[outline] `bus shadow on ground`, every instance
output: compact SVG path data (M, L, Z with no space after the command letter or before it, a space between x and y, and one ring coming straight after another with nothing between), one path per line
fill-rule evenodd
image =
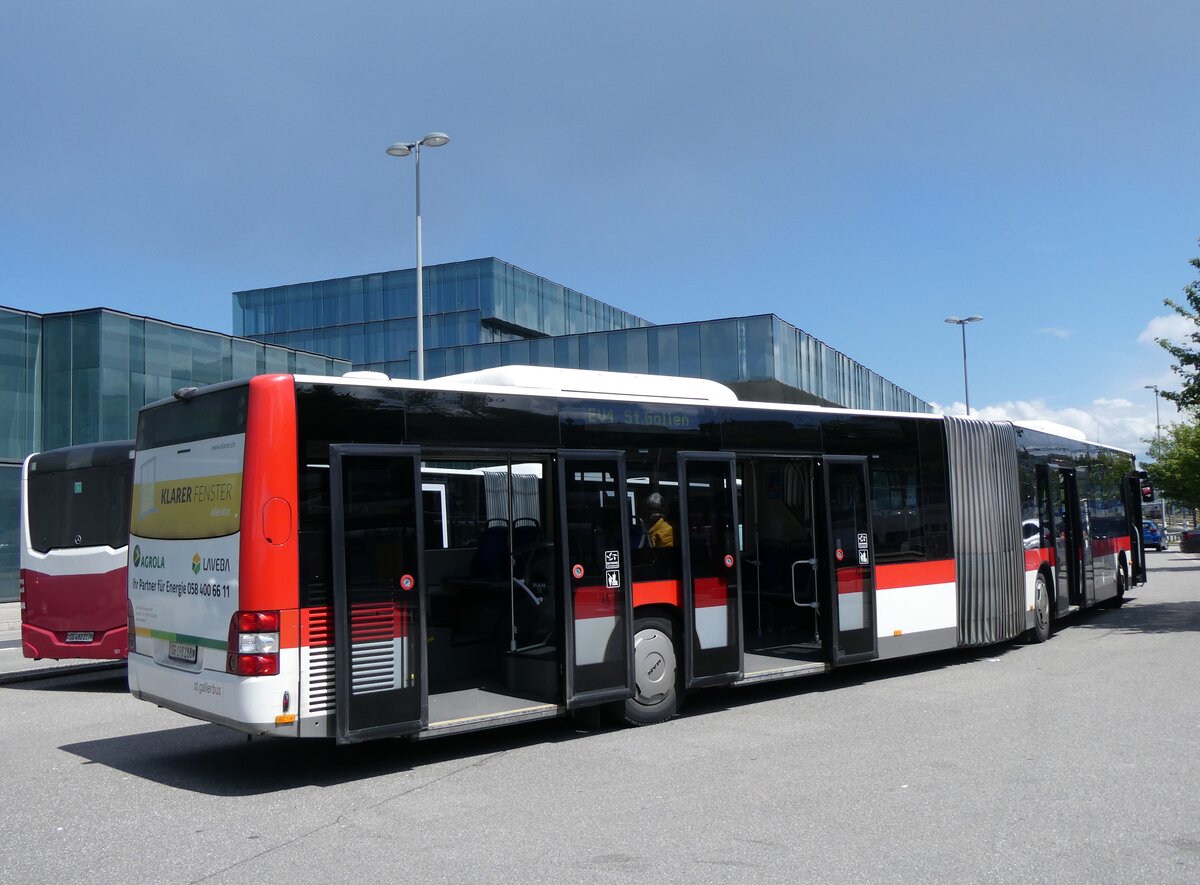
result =
M100 764L132 776L179 789L215 796L253 796L312 786L324 787L416 770L446 762L464 761L473 766L514 749L575 740L601 729L585 729L571 719L557 719L423 742L389 739L339 747L330 739L293 740L261 737L250 740L221 726L205 724L65 745L58 748L85 760L85 764ZM444 776L445 770L430 771L433 780Z
M128 694L126 670L122 664L102 669L72 672L68 671L44 675L36 673L22 674L18 678L6 679L0 676L0 690L8 690L69 693Z
M1139 595L1131 595L1120 609L1094 609L1072 615L1066 622L1070 629L1086 629L1133 633L1158 634L1200 632L1200 601L1154 602L1151 591L1143 589Z
M475 766L508 751L585 738L605 732L624 730L624 726L586 712L580 717L542 721L423 742L389 739L338 747L329 739L300 740L245 737L218 725L204 724L65 745L58 748L93 764L100 764L138 778L192 792L216 796L262 795L310 786L329 786L411 771L457 761ZM834 691L914 673L931 671L998 658L1021 647L1017 642L1002 645L950 650L922 656L853 666L816 676L727 689L707 689L689 696L680 716L684 718L815 692Z
M970 666L986 660L997 660L1011 653L1018 653L1025 643L1019 639L993 645L953 649L893 660L865 662L806 677L727 688L706 689L688 697L680 716L690 717L777 700L838 691L920 673L928 673L960 666Z

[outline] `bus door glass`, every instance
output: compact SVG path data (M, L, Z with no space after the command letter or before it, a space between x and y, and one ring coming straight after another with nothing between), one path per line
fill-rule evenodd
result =
M868 660L877 657L874 554L865 459L827 457L824 464L829 547L829 558L834 604L830 606L833 622L833 660L834 664Z
M577 708L631 696L633 683L632 608L628 530L630 520L623 453L614 451L561 452L559 458L560 513L565 587L569 587L563 612L567 653L566 698L568 707Z
M1077 549L1079 553L1080 565L1080 585L1085 604L1091 605L1096 599L1096 577L1094 571L1090 509L1093 505L1092 475L1087 467L1076 467L1074 477L1074 487L1076 499L1076 511L1078 515Z
M1123 483L1123 493L1125 516L1130 544L1131 560L1131 578L1134 583L1144 583L1147 577L1144 542L1141 527L1142 522L1141 507L1141 476L1132 473L1124 476Z
M421 572L422 512L419 450L414 447L362 445L330 445L333 592L335 628L336 737L339 744L417 731L426 723L428 710L425 664L424 586Z
M1071 605L1083 605L1082 539L1080 517L1081 513L1074 468L1058 467L1055 488L1055 509L1058 520L1056 527L1056 566L1059 604L1061 612Z
M680 524L675 536L681 548L682 558L686 683L689 687L733 682L741 676L742 664L737 497L734 456L718 453L681 453L679 458Z

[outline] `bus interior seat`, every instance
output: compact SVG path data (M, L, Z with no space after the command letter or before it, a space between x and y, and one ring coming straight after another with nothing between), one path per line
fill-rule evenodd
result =
M488 581L497 581L508 578L510 561L509 538L509 526L507 521L500 523L493 521L484 529L470 565L470 578Z

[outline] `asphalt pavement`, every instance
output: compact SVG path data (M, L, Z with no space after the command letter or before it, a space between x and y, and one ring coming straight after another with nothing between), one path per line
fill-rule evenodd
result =
M367 881L549 883L895 882L1200 883L1200 687L1200 556L1170 553L1150 555L1151 582L1133 590L1125 607L1079 613L1041 645L1014 643L860 666L792 682L692 693L679 717L653 727L601 729L564 719L412 744L396 740L339 748L326 741L253 740L131 698L120 671L67 674L0 686L0 841L0 883L88 883L104 880L204 883Z

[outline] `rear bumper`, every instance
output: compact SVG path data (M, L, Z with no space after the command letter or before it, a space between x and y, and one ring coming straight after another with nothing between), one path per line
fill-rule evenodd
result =
M67 632L53 631L22 622L21 631L24 657L36 660L45 658L54 659L90 659L101 660L124 659L128 653L128 637L126 624L103 631L93 631L93 640L89 642L66 642Z

